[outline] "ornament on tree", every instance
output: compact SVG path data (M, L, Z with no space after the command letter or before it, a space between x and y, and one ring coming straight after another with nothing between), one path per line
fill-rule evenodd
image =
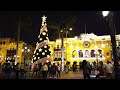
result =
M41 34L46 35L46 33L44 32Z
M42 38L39 39L42 40Z
M47 52L47 50L44 51Z
M47 46L44 46L44 48L47 48Z
M40 48L39 51L40 52L43 50Z

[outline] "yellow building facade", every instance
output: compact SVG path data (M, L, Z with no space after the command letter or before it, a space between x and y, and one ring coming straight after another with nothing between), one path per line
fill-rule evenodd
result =
M16 42L10 38L0 38L0 63L2 64L6 62L6 60L8 60L12 63L13 61L13 64L15 59L16 55L15 57L16 53ZM18 48L18 55L17 62L20 63L22 62L22 54L23 42L21 41L19 41Z
M99 36L96 35L92 33L90 34L82 34L78 37L70 38L64 38L64 46L65 48L64 53L64 57L65 63L69 61L72 66L72 63L76 61L79 65L79 61L80 62L84 60L86 60L90 62L97 61L101 61L106 62L106 60L108 60L112 61L112 57L111 44L111 40L109 35ZM50 41L50 44L49 42L51 49L53 58L53 62L61 62L61 39L56 39L56 41ZM120 42L119 44L120 39L120 35L116 35L116 38L117 46L120 46Z

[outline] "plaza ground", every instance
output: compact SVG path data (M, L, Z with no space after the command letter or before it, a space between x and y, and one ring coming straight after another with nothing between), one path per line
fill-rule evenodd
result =
M77 73L73 73L73 71L70 71L66 74L65 72L61 72L61 77L58 79L83 79L83 77L82 70L79 71L75 72ZM30 76L32 76L32 72L31 71L29 75L28 73L26 79L43 79L41 77L37 77L34 73L33 77ZM48 77L48 79L49 79L49 78Z

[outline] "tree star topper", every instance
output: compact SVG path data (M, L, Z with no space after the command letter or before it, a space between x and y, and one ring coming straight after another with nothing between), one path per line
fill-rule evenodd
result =
M42 18L42 26L45 24L47 16L46 18L45 16L45 14Z

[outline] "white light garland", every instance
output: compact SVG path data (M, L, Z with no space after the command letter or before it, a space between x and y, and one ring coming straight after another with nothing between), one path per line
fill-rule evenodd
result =
M47 52L47 50L44 51Z
M45 55L45 52L43 52L42 55Z
M40 38L40 35L37 37Z
M50 57L48 54L47 57Z
M36 60L36 57L34 57L34 60Z
M40 48L39 51L40 52L43 50Z
M37 41L36 46L38 43Z
M38 55L39 55L39 53L35 54Z
M37 58L40 59L40 57Z
M39 39L42 40L42 38Z
M47 46L44 46L44 48L47 48Z
M44 32L41 34L46 35L46 33Z
M48 37L45 38L48 39Z

